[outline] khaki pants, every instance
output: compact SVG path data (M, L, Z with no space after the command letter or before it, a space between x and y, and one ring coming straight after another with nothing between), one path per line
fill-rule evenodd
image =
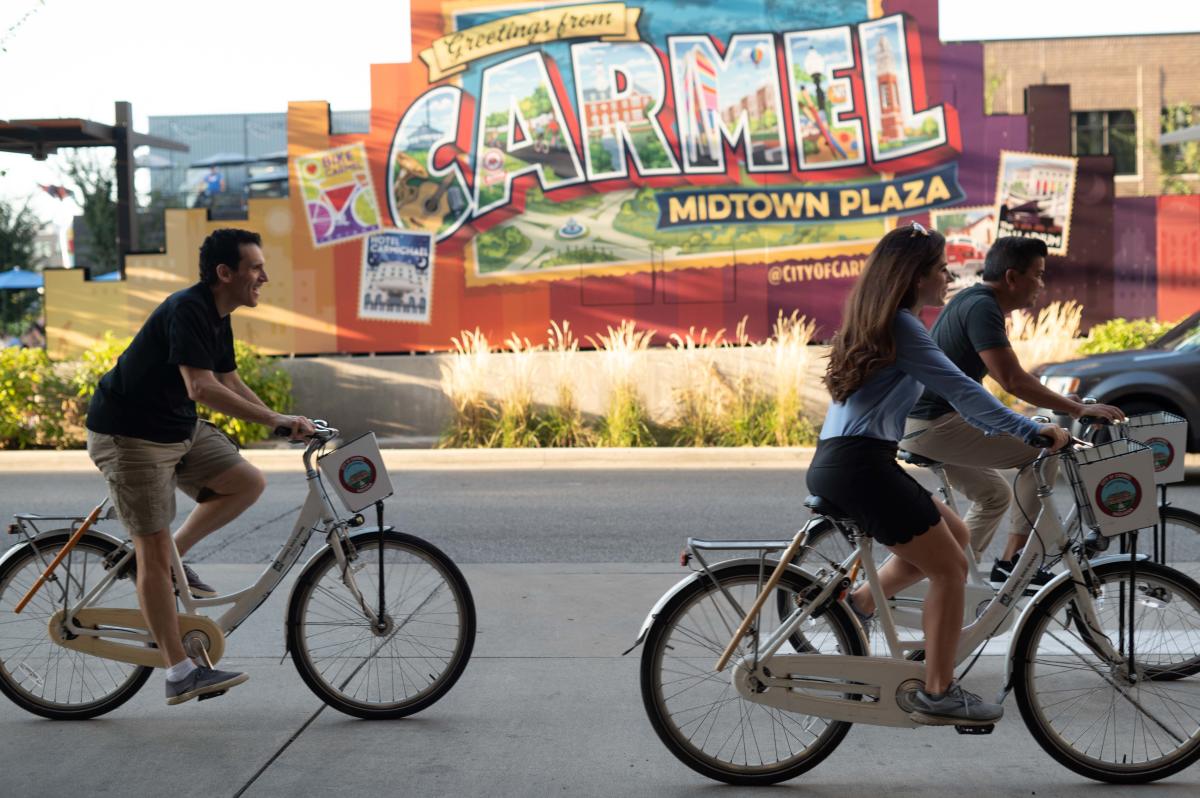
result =
M1012 498L1010 482L996 470L1023 466L1035 459L1039 450L1010 435L989 436L969 423L958 413L952 412L931 420L908 418L901 448L945 464L946 475L952 487L973 502L964 520L970 532L972 547L978 559L988 547ZM1025 515L1035 520L1039 505L1033 471L1022 471L1016 482L1016 495L1020 505L1013 503L1011 515L1011 534L1028 536L1031 526ZM1044 468L1046 478L1053 481L1057 466L1056 458Z
M87 449L90 457L106 478L113 503L123 523L132 536L148 535L170 526L176 514L175 487L201 502L201 492L208 482L243 461L236 444L215 426L205 421L198 421L191 437L178 443L159 443L137 438L99 433L87 430Z

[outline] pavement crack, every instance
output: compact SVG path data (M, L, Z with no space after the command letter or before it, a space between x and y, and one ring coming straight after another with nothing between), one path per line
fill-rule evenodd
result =
M262 775L307 729L328 706L327 704L322 704L278 749L249 779L234 795L233 798L240 798Z

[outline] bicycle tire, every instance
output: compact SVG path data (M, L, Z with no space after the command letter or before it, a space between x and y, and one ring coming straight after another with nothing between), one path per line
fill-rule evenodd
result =
M854 549L855 545L846 534L826 517L822 517L811 530L807 550L796 554L791 564L814 573L818 567L827 567L827 561L842 563ZM869 627L868 652L887 649L886 639L876 623ZM793 606L793 597L780 590L775 600L780 620L786 618ZM874 546L873 556L877 570L892 555L885 546ZM802 639L794 635L790 641L797 651L802 650ZM860 574L859 579L865 579L865 575Z
M1200 759L1200 710L1193 698L1200 690L1200 679L1187 684L1142 678L1132 681L1122 676L1119 666L1102 659L1076 608L1075 587L1069 580L1036 600L1014 646L1013 681L1017 702L1025 722L1036 742L1060 764L1090 779L1113 783L1145 783L1170 776ZM1137 598L1141 609L1135 620L1135 662L1160 655L1159 649L1176 649L1181 645L1194 651L1200 638L1200 586L1188 576L1163 565L1138 563L1136 591L1128 591L1128 563L1109 561L1093 568L1100 594L1094 601L1103 632L1118 645L1121 613L1128 613L1129 602ZM1132 725L1133 740L1128 750L1116 739ZM1174 627L1186 622L1190 633L1182 643ZM1172 750L1164 752L1161 741L1174 737L1180 741ZM1081 687L1084 680L1101 683L1094 688ZM1109 714L1102 722L1098 714L1107 710Z
M389 622L408 612L404 623L377 634L340 580L334 552L328 547L313 560L298 580L289 605L287 620L287 644L298 673L309 688L330 706L349 715L365 719L400 718L424 710L446 694L463 673L472 652L476 628L475 608L469 586L456 565L439 548L415 536L386 530L383 551L386 566L393 573L385 578ZM369 605L376 601L378 564L379 532L369 531L350 537L359 565L355 581ZM434 635L419 639L411 632L399 633L409 627L447 634L449 621L434 619L445 600L452 602L453 622L456 631L452 643L436 642L450 639ZM314 613L313 597L322 592L333 601L321 611L345 613L342 619ZM339 628L351 630L348 636L330 642L329 637L312 646L313 639L336 632ZM312 657L315 651L337 646L326 666ZM393 667L387 678L393 694L384 701L383 665ZM404 564L402 553L409 555L418 573L414 578L412 568L396 573ZM426 610L426 606L446 585L449 596ZM401 690L419 686L418 679L427 683L397 698L395 680L399 676ZM407 603L406 589L421 598L415 606ZM388 588L398 585L399 594L395 599ZM378 698L372 700L372 672ZM432 667L438 672L423 674ZM429 575L440 582L430 583ZM389 563L388 551L395 556Z
M1161 517L1166 528L1163 536L1166 547L1165 551L1160 550L1158 561L1168 565L1173 562L1192 562L1200 559L1200 514L1186 509L1173 506L1160 508ZM1138 551L1151 557L1155 555L1154 535L1152 528L1139 531L1138 540Z
M45 567L30 543L20 544L25 549L11 556L0 569L0 616L6 620L0 627L0 691L25 711L53 720L83 720L106 714L121 706L138 692L148 679L153 668L94 657L59 646L51 640L48 630L49 618L62 607L54 592L61 598L61 584L69 582L66 560L56 570L57 581L46 583L21 614L13 616L13 608ZM89 568L95 567L98 574L105 574L99 563L118 548L107 539L85 533L70 555L70 573L81 587L87 585ZM53 530L38 541L38 549L47 563L68 540L71 529ZM105 606L138 605L135 589L130 579L127 588L106 594ZM70 673L63 677L63 666L70 666ZM88 692L103 688L101 693Z
M727 673L715 674L711 669L740 619L732 617L734 612L710 579L700 577L669 600L652 623L645 640L640 668L640 680L643 703L652 726L667 749L686 766L712 779L735 785L767 785L791 779L819 764L838 746L849 730L851 723L796 715L757 704L745 704L733 686ZM733 700L739 704L739 718L746 721L757 712L772 730L790 721L796 725L782 735L784 744L802 732L813 737L813 742L777 763L753 766L720 759L720 750L710 754L693 742L667 705L693 687L676 687L676 683L696 680L695 688L715 691L718 698L686 696L686 702L700 701L698 709L711 708L699 722L697 733L708 725L708 739L719 724L721 708ZM824 624L833 636L823 638L810 629L805 640L825 644L825 650L861 655L866 649L842 605L832 604L812 624ZM740 605L747 608L757 592L762 575L758 564L744 564L716 570L714 577L725 590L737 590L745 596ZM721 621L719 628L710 622L711 633L702 641L704 635L691 629L678 638L672 634L689 610L716 596L721 601L712 603ZM811 579L788 569L784 574L779 589L794 594L812 585ZM684 679L675 678L663 663L669 649L671 661L686 669ZM824 725L818 734L799 724L803 721ZM686 661L690 644L695 664ZM749 756L744 729L742 736L747 761ZM674 691L670 696L664 695L664 686ZM778 735L772 741L779 745Z

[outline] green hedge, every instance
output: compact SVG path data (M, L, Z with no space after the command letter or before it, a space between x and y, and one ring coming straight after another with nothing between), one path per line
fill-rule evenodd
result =
M131 339L115 337L110 333L75 360L54 362L40 349L11 348L0 350L0 449L48 448L61 449L82 447L86 440L86 410L100 377L112 367ZM235 342L239 374L243 380L268 406L285 413L291 409L291 379L289 374L249 344ZM200 417L209 419L242 445L267 438L269 431L264 425L251 424L220 414L200 405Z
M1172 328L1172 324L1152 318L1128 320L1123 318L1117 318L1093 327L1079 349L1080 355L1088 355L1142 348L1155 340Z

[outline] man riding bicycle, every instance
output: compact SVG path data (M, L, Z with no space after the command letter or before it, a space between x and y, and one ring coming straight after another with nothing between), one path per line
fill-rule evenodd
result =
M1006 337L1005 317L1014 310L1031 308L1042 290L1047 248L1041 240L1002 236L993 244L986 258L981 283L962 290L944 307L930 335L956 366L979 383L990 374L1005 391L1034 406L1049 408L1076 418L1085 413L1115 421L1125 419L1119 408L1100 404L1087 405L1049 390L1024 369ZM1021 467L1035 460L1039 450L1012 436L989 436L965 420L944 398L927 389L908 416L901 447L911 452L943 463L950 485L974 502L965 518L977 562L987 548L1013 496L1008 483L997 469ZM1034 475L1027 469L1016 478L1016 503L1011 512L1011 531L1001 557L995 560L991 575L993 583L1006 580L1028 538L1038 503ZM1040 569L1033 584L1046 584L1051 574ZM1046 469L1050 480L1054 474L1052 465Z
M312 434L313 426L304 416L288 416L273 411L238 377L230 315L236 308L257 306L262 285L268 282L259 234L230 228L213 231L200 246L200 282L169 296L153 311L111 371L101 377L87 414L88 454L106 478L113 503L135 545L137 593L144 617L166 663L166 703L175 704L224 691L247 680L246 673L220 671L192 662L182 644L172 575L173 541L181 556L205 537L235 519L258 499L266 485L262 472L242 458L235 443L209 422L197 421L196 402L245 421L290 429L293 440ZM171 538L170 527L176 512L174 491L177 486L196 501L196 507ZM186 565L182 577L194 597L211 597L217 593Z

